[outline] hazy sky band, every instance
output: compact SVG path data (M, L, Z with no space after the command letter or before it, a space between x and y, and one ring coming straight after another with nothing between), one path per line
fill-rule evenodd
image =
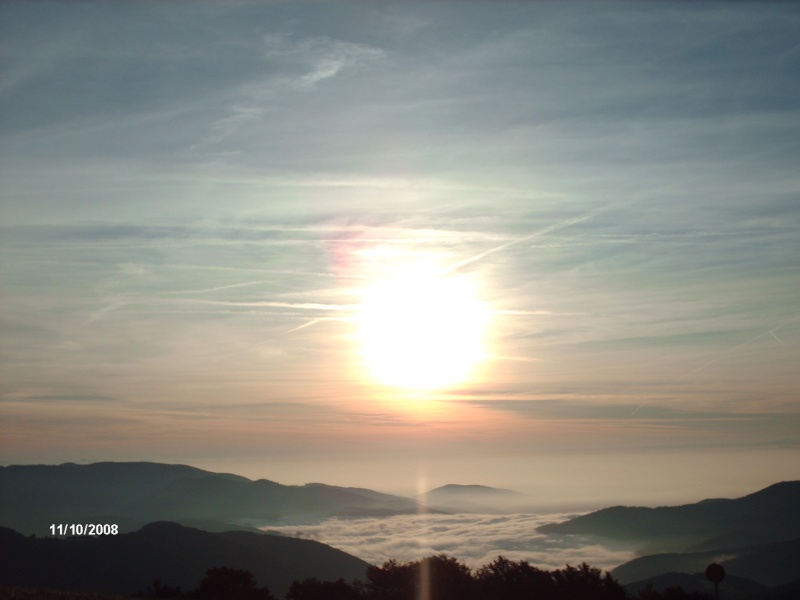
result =
M11 462L150 458L213 466L263 462L246 473L278 479L271 471L293 463L297 482L328 474L354 484L355 472L309 461L312 450L322 456L408 457L409 472L425 461L431 478L452 456L531 459L551 453L761 449L798 452L800 190L800 10L791 4L351 3L6 3L0 4L2 71L0 79L2 206L2 461ZM354 316L370 276L409 256L431 257L481 281L483 298L493 311L492 357L470 385L435 396L426 407L364 378L354 334ZM744 493L771 477L798 478L797 468L769 459L771 467L740 487Z

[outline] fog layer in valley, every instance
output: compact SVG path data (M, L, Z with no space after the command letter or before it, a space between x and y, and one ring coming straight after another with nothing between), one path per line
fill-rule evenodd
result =
M620 545L612 548L586 536L549 536L535 532L539 525L567 520L574 514L519 514L497 515L465 514L449 515L424 514L420 515L405 515L382 518L348 519L335 518L311 525L264 526L263 530L290 536L317 540L354 555L373 564L380 564L389 559L407 561L441 553L453 556L474 568L490 562L499 555L515 560L526 560L537 566L549 568L560 568L567 564L578 564L585 561L596 567L610 569L633 558L635 547Z

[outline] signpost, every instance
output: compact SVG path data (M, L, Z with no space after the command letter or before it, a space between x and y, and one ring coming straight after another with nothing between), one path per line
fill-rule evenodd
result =
M715 589L715 596L716 600L719 600L719 595L718 586L719 582L723 580L725 576L725 572L724 568L720 565L716 563L712 563L706 568L705 572L706 578L714 583Z

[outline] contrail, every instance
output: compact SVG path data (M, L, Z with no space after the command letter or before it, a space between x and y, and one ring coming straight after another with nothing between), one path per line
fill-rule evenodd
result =
M770 335L783 345L783 342L774 332L800 317L800 315L795 315L795 316L764 332L754 337L727 350L713 359L703 364L687 374L687 376L692 375L721 360L730 354L756 341L765 336Z
M314 325L323 319L313 319L286 331L277 334L269 338L257 343L256 346L261 346L272 342L279 338L300 330Z
M780 344L784 345L784 342L775 334L774 330L770 330L769 332L775 340L779 342Z
M253 281L219 286L210 288L191 290L168 291L164 293L167 295L173 295L190 294L212 292L236 288L252 286L267 283L263 280L256 280L258 281Z
M591 219L603 213L618 209L622 207L640 202L661 192L667 191L680 185L685 185L702 178L702 176L696 176L686 181L677 181L655 188L631 198L613 203L606 206L597 208L572 218L551 225L526 236L521 237L473 256L451 265L445 272L451 272L512 246L571 226Z
M446 272L453 272L463 267L483 259L483 258L512 246L571 226L591 219L602 213L615 209L616 205L601 207L582 214L573 218L559 222L528 235L516 239L485 251L453 264L446 269Z
M314 319L291 329L282 333L281 335L287 335L297 331L313 325L319 322L319 319Z

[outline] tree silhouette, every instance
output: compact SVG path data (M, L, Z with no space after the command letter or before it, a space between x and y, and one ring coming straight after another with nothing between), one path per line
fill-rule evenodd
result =
M655 590L652 583L648 583L646 587L640 590L636 597L636 600L713 600L713 595L701 592L687 592L677 586L673 586L666 588L662 593Z
M494 561L479 568L475 574L475 579L479 597L484 600L528 600L532 598L552 598L555 593L555 585L550 573L532 566L526 561L512 561L502 556L498 556Z
M226 567L208 568L205 578L200 581L198 588L191 593L191 597L207 600L276 600L266 587L259 588L252 573L246 570L239 570Z
M368 567L366 575L366 582L364 587L367 598L378 600L415 600L418 587L418 573L413 562L400 563L392 559L384 563L382 567L372 566Z
M158 598L162 599L171 598L182 598L184 595L179 586L175 586L175 587L164 584L161 580L157 578L142 592L138 594L147 598Z
M388 561L381 567L369 567L367 571L367 580L364 586L364 594L368 600L415 600L423 595L433 598L468 600L476 597L474 581L470 569L453 558L441 554L416 561L402 563L392 560Z
M444 554L426 558L416 564L416 568L420 587L427 588L427 593L430 598L450 598L464 600L477 599L475 582L469 567Z
M576 567L568 565L563 569L548 572L532 566L525 561L515 562L501 556L491 563L480 568L473 575L470 569L453 558L442 554L417 561L402 563L392 560L388 561L381 567L369 566L362 596L366 600L415 600L422 597L438 600L528 600L536 598L547 600L627 600L626 590L608 573L604 573L584 563ZM309 596L290 600L317 600Z
M315 578L309 578L302 581L297 581L293 582L286 596L286 600L359 600L362 598L360 587L348 584L344 579L340 578L335 581L321 581Z
M556 587L556 593L554 597L560 600L626 600L627 596L625 589L607 573L603 575L599 569L589 566L586 562L576 567L568 565L563 569L552 571L552 577Z

